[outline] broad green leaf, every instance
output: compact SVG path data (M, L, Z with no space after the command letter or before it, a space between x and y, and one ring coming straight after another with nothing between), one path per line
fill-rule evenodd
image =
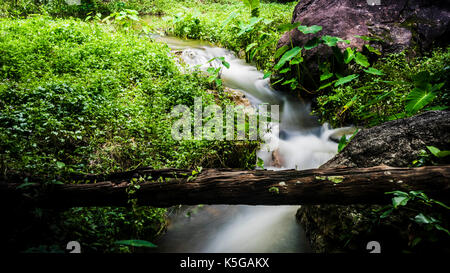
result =
M57 161L59 162L56 162L57 167L60 168L60 169L65 167L65 163L61 162Z
M446 150L444 151L440 151L437 155L438 158L442 158L450 155L450 151Z
M432 146L426 146L429 151L435 156L437 156L437 155L440 151L441 150L436 147Z
M347 145L347 139L345 135L344 135L340 138L338 146L338 153L342 151L341 150Z
M297 28L301 23L299 22L297 22L293 24L289 23L282 24L277 27L278 31L282 32L291 31L291 30Z
M385 218L389 216L393 211L392 207L391 209L389 209L386 211L381 215L380 214L380 218Z
M320 44L321 40L319 38L315 37L307 41L305 45L304 46L305 50L309 50L314 48L318 46Z
M315 25L309 26L308 26L301 25L296 28L304 34L314 34L322 30L322 26Z
M419 214L414 217L415 222L425 224L431 224L439 222L434 218L430 216L425 215L422 213Z
M284 54L280 59L278 63L275 65L274 69L277 70L284 66L285 63L290 60L296 56L300 53L302 48L300 47L295 47L284 53Z
M291 70L290 67L286 67L288 68L285 68L279 71L280 74L283 74L289 72Z
M383 72L372 67L367 68L369 69L363 70L367 73L377 75L384 75L384 73Z
M414 88L408 95L406 99L406 104L407 102L405 109L409 114L415 114L425 106L429 104L436 96L436 93L432 92L428 92L422 89L416 88Z
M228 19L225 19L221 25L222 30L226 25L227 25L235 18L239 15L235 12L233 12L226 18Z
M334 85L336 87L343 84L347 83L359 77L360 76L356 74L353 74L349 75L345 77L343 77L337 80Z
M303 57L299 56L297 56L290 61L290 65L295 65L300 63L303 62Z
M324 72L320 77L320 81L324 81L332 77L334 74L328 71Z
M265 73L264 74L263 79L265 79L271 76L272 73L271 72L267 72Z
M291 83L296 82L296 78L293 78L289 80L283 82L282 85L286 85Z
M287 45L285 45L277 49L274 55L274 59L276 60L277 59L289 49L289 46Z
M351 48L349 47L348 46L344 52L343 57L344 55L344 63L347 64L352 60L353 60L354 56L355 56L354 54L354 50Z
M392 204L394 208L396 208L400 206L405 206L410 199L408 196L397 196L392 199Z
M257 165L256 163L257 167L258 167L262 169L264 169L264 160L259 157L257 159Z
M157 246L150 242L143 240L132 239L130 240L124 240L116 241L115 244L122 245L124 245L136 247L144 247L153 248L157 247Z
M331 47L336 45L339 41L341 41L343 40L337 37L326 35L324 36L321 37L321 38L324 42L327 45Z
M357 52L354 59L355 59L355 62L360 65L364 67L368 67L370 65L366 56L359 52Z
M326 88L330 86L337 81L333 81L328 83L327 83L320 86L318 90L318 91Z
M446 151L441 151L441 150L433 146L426 146L429 151L435 156L439 158L445 157L449 155L450 155L450 151L444 150Z

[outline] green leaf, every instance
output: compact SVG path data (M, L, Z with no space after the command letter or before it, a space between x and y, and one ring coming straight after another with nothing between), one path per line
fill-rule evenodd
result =
M318 90L318 91L326 88L330 86L337 81L333 81L328 83L327 83L320 86Z
M304 34L314 34L322 30L322 26L315 25L309 26L300 25L297 29L303 33Z
M422 213L419 214L414 217L415 222L425 224L431 224L439 222L434 218L430 216L425 215Z
M318 46L321 41L319 38L315 37L307 41L305 45L304 46L305 50L309 50L314 48Z
M397 196L392 199L392 204L394 208L397 208L399 206L405 206L410 199L409 196Z
M59 162L56 162L57 167L60 169L65 167L65 163L61 162L57 161Z
M300 53L302 48L300 47L295 47L283 54L278 63L275 65L274 69L277 70L284 66L285 63L290 60L296 56Z
M274 59L277 59L289 49L289 46L287 45L285 45L277 49L274 55Z
M432 146L426 146L429 151L435 156L437 156L437 155L440 151L441 150L436 147Z
M360 65L364 67L368 67L370 65L366 56L359 52L357 52L354 59L355 59L355 62Z
M272 73L271 72L267 72L265 73L264 74L263 79L265 79L271 76Z
M257 162L257 164L256 165L260 168L264 169L264 160L258 157Z
M355 56L354 54L354 50L349 47L347 47L346 50L345 50L343 55L344 59L344 63L347 64L352 60L353 60Z
M445 204L442 202L435 200L431 201L445 208L450 210L450 207Z
M247 52L251 49L257 45L259 44L256 43L252 43L247 46L245 51Z
M439 158L445 157L449 155L450 155L450 151L442 151L436 147L432 146L426 146L429 151L435 156Z
M377 75L384 75L384 73L383 72L372 67L370 67L366 70L363 70L367 73Z
M289 31L298 27L301 23L302 22L297 22L293 24L289 23L282 24L277 27L278 31L283 32Z
M292 69L290 67L286 67L288 68L285 68L279 71L280 74L283 74L288 72Z
M343 182L344 178L344 176L328 176L327 179L332 182L336 184Z
M405 111L412 115L416 113L431 102L436 96L436 93L432 92L428 92L422 89L416 88L414 88L408 95L406 99L406 104Z
M347 143L347 139L345 135L344 135L340 138L338 146L338 153L342 151L341 150L345 147Z
M380 218L385 218L389 216L393 211L392 207L391 209L389 209L386 211L381 215L380 214Z
M324 42L327 45L331 47L336 45L339 41L341 41L343 40L337 37L326 35L324 36L321 37L321 38Z
M303 62L303 57L299 56L297 56L290 61L290 65L295 65Z
M332 77L334 74L328 71L324 72L320 77L320 81L324 81Z
M381 52L373 47L367 44L364 46L371 52L377 55L381 55Z
M136 247L142 247L153 248L158 247L152 243L148 241L142 240L132 239L130 240L124 240L116 241L115 244L122 245L124 245Z
M270 187L269 190L269 192L272 192L276 194L279 194L279 189L276 187Z
M341 78L336 81L334 85L336 87L343 84L347 83L359 77L359 75L355 74L351 74L351 75L344 77Z

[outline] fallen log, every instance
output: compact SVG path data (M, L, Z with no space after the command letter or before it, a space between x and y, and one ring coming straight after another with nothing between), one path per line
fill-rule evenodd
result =
M366 168L347 168L273 171L269 170L251 170L207 169L193 176L189 170L166 169L161 170L145 169L105 176L88 176L80 177L72 184L54 185L43 187L39 185L17 188L21 184L6 182L0 183L0 202L7 206L20 205L33 205L52 208L87 206L127 206L130 195L126 192L132 180L139 189L131 196L137 199L138 204L159 207L167 207L175 205L216 204L279 205L323 204L380 204L389 202L392 197L384 193L396 190L405 191L422 190L431 197L444 201L450 201L450 165L444 166L430 166L415 168L406 168L382 166Z

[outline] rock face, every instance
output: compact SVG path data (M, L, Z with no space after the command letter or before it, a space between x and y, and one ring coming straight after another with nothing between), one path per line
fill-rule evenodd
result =
M448 0L379 0L380 5L371 5L367 2L377 2L377 0L301 0L294 9L292 22L300 22L304 25L320 25L324 29L316 35L328 35L337 36L351 41L351 46L362 47L365 42L354 35L377 36L383 39L383 52L398 52L415 43L422 48L427 48L434 42L448 44L450 37L450 4ZM283 35L279 42L279 46L289 43L291 37L294 45L302 45L313 36L303 34L296 29Z
M349 46L361 49L368 42L353 36L358 35L368 36L381 39L383 41L371 41L370 44L384 54L388 53L399 52L407 48L411 48L417 51L428 49L433 45L448 45L450 40L450 1L446 0L301 0L294 9L292 23L299 22L303 25L319 25L324 28L316 34L304 34L296 29L284 34L278 43L278 47L291 44L291 39L294 46L303 46L307 41L316 36L330 35L350 40L350 44L341 43L337 44L341 49ZM309 59L318 55L322 57L331 56L332 51L323 45L308 52L305 57L305 63L310 64ZM317 74L317 68L308 67L313 74ZM379 5L369 5L369 3L375 3L379 2Z
M374 240L378 240L386 251L399 252L407 248L413 238L417 236L409 218L416 216L402 213L398 213L381 221L373 212L381 206L357 205L348 206L328 205L319 205L315 206L302 206L297 213L297 219L304 227L314 251L319 252L349 252L353 251L364 252L367 242ZM430 111L410 118L391 121L378 126L360 131L346 147L340 153L319 168L348 167L368 167L383 164L393 166L408 166L417 156L420 149L425 149L426 145L436 146L442 150L448 150L450 145L450 111ZM450 242L447 234L441 247L450 252L449 247L444 245ZM437 248L433 251L441 251L442 249Z

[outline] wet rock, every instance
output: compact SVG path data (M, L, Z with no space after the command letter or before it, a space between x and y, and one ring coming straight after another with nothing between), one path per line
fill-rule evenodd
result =
M365 252L366 243L373 240L379 241L382 246L383 252L394 252L398 253L408 248L412 241L420 231L416 231L409 219L415 215L408 212L399 212L381 221L375 211L382 207L375 205L354 205L350 206L332 205L316 205L314 206L302 206L297 212L297 219L303 226L310 241L312 248L315 252ZM350 167L369 167L383 164L393 166L409 166L413 160L417 158L419 151L429 145L435 146L443 150L448 150L450 145L450 111L430 111L414 117L387 122L378 126L360 131L344 149L344 150L319 168ZM449 241L447 236L447 241L441 243L441 248L434 246L428 251L450 251L445 244Z

